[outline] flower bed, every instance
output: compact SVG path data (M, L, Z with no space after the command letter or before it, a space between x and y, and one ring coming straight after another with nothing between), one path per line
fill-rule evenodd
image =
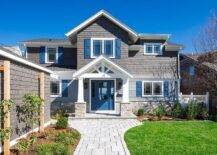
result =
M57 129L56 126L52 125L46 128L45 128L44 132L41 133L37 132L31 133L27 138L23 139L20 140L18 144L14 146L11 150L11 155L18 155L16 154L25 155L29 154L34 155L39 155L60 154L65 154L63 155L73 154L74 151L80 139L80 135L78 131L74 129L70 128Z

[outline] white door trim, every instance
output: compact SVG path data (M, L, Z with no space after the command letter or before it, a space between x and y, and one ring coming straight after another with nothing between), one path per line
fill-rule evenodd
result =
M89 111L92 113L104 113L115 114L116 112L116 79L114 78L104 78L100 79L96 78L93 78L89 79ZM91 108L91 84L92 80L100 80L98 81L103 80L113 80L114 82L114 110L99 110L93 111Z

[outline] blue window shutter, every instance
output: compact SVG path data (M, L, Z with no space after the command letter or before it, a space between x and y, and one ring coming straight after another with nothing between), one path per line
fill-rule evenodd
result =
M175 98L178 99L178 94L179 90L177 89L179 89L178 84L179 84L178 81L175 81L174 86L175 84Z
M70 80L62 80L62 97L68 97L68 83L69 85Z
M142 81L136 81L136 97L142 97Z
M115 38L115 57L116 59L120 59L121 57L121 40L117 38L116 40Z
M45 62L45 46L41 46L40 48L39 59L40 64L44 64Z
M59 64L63 63L63 56L64 48L62 47L58 47L57 61L58 65Z
M169 81L164 81L164 97L169 97Z
M83 46L84 50L84 59L90 59L90 47L91 49L90 44L90 39L84 39L84 48Z

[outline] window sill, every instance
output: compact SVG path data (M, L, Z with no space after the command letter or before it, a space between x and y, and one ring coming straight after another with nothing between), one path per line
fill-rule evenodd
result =
M163 54L155 53L144 53L144 55L161 55Z
M142 97L164 97L164 95L142 95Z
M61 97L61 95L50 95L51 98Z

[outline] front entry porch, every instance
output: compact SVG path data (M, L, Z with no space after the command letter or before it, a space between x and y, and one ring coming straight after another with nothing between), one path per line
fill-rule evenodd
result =
M100 56L76 72L73 77L78 79L78 96L77 101L75 104L75 117L85 117L87 112L88 113L111 114L119 115L124 116L131 115L132 111L130 110L129 93L129 82L132 75L113 62L106 58L102 56ZM116 86L118 82L118 87Z

